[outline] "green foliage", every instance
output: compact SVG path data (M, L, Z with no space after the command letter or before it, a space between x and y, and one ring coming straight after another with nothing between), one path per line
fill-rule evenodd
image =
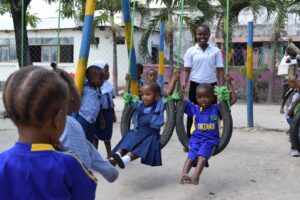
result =
M0 15L2 15L10 11L10 4L8 2L4 1L1 3L0 4Z
M39 22L41 21L40 18L37 17L36 14L31 14L28 12L26 12L26 25L30 25L32 28L36 28Z
M150 55L148 51L148 41L152 33L156 30L161 21L166 22L165 31L165 38L166 43L170 42L170 37L173 33L175 28L174 25L173 16L180 17L180 12L181 0L147 0L145 4L149 4L152 2L156 3L160 3L166 7L160 9L160 13L152 17L149 21L147 27L143 32L143 34L139 44L139 52L142 57L146 60L150 61ZM213 17L215 12L208 0L185 0L185 10L184 14L183 19L185 23L189 28L194 38L196 28L199 23L203 23L205 21L210 21ZM200 11L204 16L190 16L189 13L193 11Z

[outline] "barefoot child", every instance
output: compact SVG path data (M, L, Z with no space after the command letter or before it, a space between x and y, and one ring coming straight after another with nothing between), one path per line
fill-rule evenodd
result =
M80 124L76 119L72 117L72 113L79 111L80 105L80 96L75 85L74 81L71 77L66 71L56 68L56 65L50 65L53 67L53 71L59 75L67 84L69 89L70 95L68 107L68 114L65 128L63 133L60 138L60 140L65 148L72 151L72 153L75 153L88 169L92 169L100 173L107 181L111 182L115 181L118 177L118 171L105 159L102 156L88 140L86 139L85 134Z
M68 88L65 82L53 72L44 68L38 67L27 67L19 70L10 75L6 82L3 94L3 100L7 116L10 118L17 127L19 135L18 140L12 148L0 154L0 199L95 199L95 193L97 181L96 179L75 156L67 152L54 150L54 146L59 143L59 138L65 127L69 96Z
M163 115L165 107L163 101L161 98L161 90L159 85L155 82L149 82L142 86L140 92L142 100L133 101L132 104L136 109L134 117L134 123L135 129L127 132L113 150L112 158L111 163L114 165L118 164L119 168L123 168L132 161L141 158L141 162L144 164L154 166L158 166L162 165L161 157L160 134L160 129L164 122ZM128 79L129 75L125 78Z
M204 83L197 86L196 91L196 98L198 105L196 105L189 100L185 100L186 105L185 112L189 117L193 118L192 133L189 143L190 148L188 153L188 157L184 165L182 172L182 176L179 183L183 184L186 183L198 185L199 183L199 178L202 171L208 160L212 154L214 149L219 143L219 132L218 117L221 117L219 112L218 105L213 103L215 97L214 96L213 87L209 84ZM232 105L236 101L236 97L231 81L231 79L228 74L225 78L228 82L229 87L232 93L231 98L230 104ZM171 94L174 88L175 83L178 78L178 72L175 71L167 94ZM194 164L196 164L195 171L191 177L188 175L191 169Z

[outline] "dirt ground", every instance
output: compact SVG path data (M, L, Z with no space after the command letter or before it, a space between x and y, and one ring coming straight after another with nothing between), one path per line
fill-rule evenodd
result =
M232 114L234 122L234 129L232 138L227 148L218 155L214 156L210 159L210 167L205 169L200 178L200 183L198 186L190 185L179 185L179 179L183 164L186 158L187 154L183 152L175 132L167 146L162 150L163 162L163 167L151 167L140 164L139 160L132 163L125 170L120 170L120 174L118 180L114 183L107 183L100 175L96 173L99 181L96 199L132 200L133 199L174 199L189 199L193 200L206 199L229 200L300 200L300 158L293 158L288 155L289 147L288 137L285 132L288 128L283 115L279 114L279 105L254 105L254 118L255 128L246 128L247 123L246 114L246 105L239 104L232 107ZM0 152L8 148L13 145L17 138L16 128L8 120L0 119ZM112 141L113 146L120 138L120 124L119 122L114 125L114 133ZM104 154L104 145L100 145L99 151ZM120 109L116 111L120 120Z

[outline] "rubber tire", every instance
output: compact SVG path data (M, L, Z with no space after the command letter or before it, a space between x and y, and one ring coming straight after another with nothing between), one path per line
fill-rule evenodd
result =
M295 148L299 151L300 151L300 128L299 130L300 126L300 112L297 112L295 116L293 118L290 125L290 130L289 130L291 142Z
M160 138L161 148L165 147L169 141L173 133L175 127L176 117L176 109L174 101L169 101L167 105L166 104L166 109L167 115L166 113L167 118L165 121L164 129L163 130L160 136ZM128 131L129 131L131 123L131 120L135 111L135 110L132 106L128 105L124 110L121 119L121 134L123 135Z
M222 102L219 103L219 110L222 117L223 125L223 132L221 138L220 136L219 144L215 150L214 149L213 155L215 155L219 153L225 149L231 139L233 127L233 123L231 114L226 103L222 101ZM184 125L184 113L185 105L184 101L180 101L177 103L176 120L176 132L180 142L185 148L189 148L189 140L186 132L186 128Z

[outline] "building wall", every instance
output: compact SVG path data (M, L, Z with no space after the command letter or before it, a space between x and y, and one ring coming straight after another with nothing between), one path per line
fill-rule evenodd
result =
M95 37L99 37L99 43L98 47L92 45L90 49L89 56L88 64L92 63L96 60L102 60L107 61L110 67L111 76L110 77L110 81L112 81L113 52L112 43L112 36L105 31L96 30ZM74 42L73 63L60 63L59 66L69 72L75 72L80 50L82 36L82 32L79 30L75 30L67 29L65 30L61 30L60 37L74 37ZM118 82L119 86L125 86L125 81L124 77L128 70L128 57L127 48L125 44L123 45L117 45L118 65ZM17 62L13 62L9 63L0 62L0 82L5 81L10 74L19 69ZM28 31L28 38L57 38L57 30L39 30L37 31ZM138 52L138 43L143 33L139 30L135 30L135 34L134 36L135 42L135 46L137 58L137 62L145 62L141 57ZM154 33L148 42L149 51L151 54L151 45L158 46L159 40L159 33ZM14 38L14 32L11 31L9 32L0 31L0 39L9 38ZM46 62L41 63L34 63L32 64L45 67L49 67L50 63ZM123 28L121 29L119 35L120 36L124 36Z

